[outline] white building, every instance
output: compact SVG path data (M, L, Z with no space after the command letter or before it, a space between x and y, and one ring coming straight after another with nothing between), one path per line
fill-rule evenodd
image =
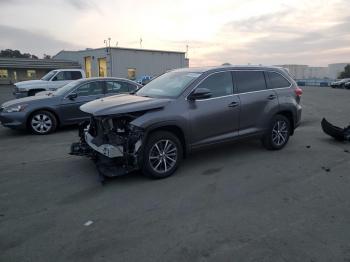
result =
M116 47L105 47L103 48L89 49L77 51L61 51L52 58L55 59L63 59L78 62L86 72L87 77L108 76L119 77L133 79L133 80L144 75L155 76L162 74L169 70L178 68L189 67L189 60L185 56L185 52L153 50Z
M333 79L337 79L338 78L340 73L344 71L345 67L350 63L337 63L333 64L329 64L328 66L329 72L329 78Z
M287 68L292 75L293 75L295 79L337 79L340 73L340 72L344 71L345 66L349 64L350 64L350 63L340 63L336 64L331 64L327 66L329 67L311 67L307 65L288 64L282 65L277 65L280 67Z

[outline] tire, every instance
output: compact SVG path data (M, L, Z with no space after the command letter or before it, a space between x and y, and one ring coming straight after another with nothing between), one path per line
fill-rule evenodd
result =
M182 160L183 156L183 148L181 143L178 137L171 132L163 131L155 131L157 132L151 133L145 144L144 151L143 149L142 170L143 174L150 177L159 179L160 178L165 178L171 176L176 170L180 164ZM166 147L166 151L164 150Z
M282 115L277 115L272 118L268 131L262 139L262 143L265 148L269 150L279 150L283 148L288 142L290 135L291 132L290 127L290 122L288 118Z
M51 133L55 131L57 127L57 120L55 116L55 115L48 111L44 110L40 111L38 111L33 113L28 120L28 126L32 133L39 135L45 135Z

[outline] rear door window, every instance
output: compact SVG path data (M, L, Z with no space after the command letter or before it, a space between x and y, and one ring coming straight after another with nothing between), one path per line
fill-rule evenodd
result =
M123 81L107 81L106 84L107 89L107 93L128 93L132 91L133 91L131 84L128 83Z
M219 97L223 96L230 95L233 93L233 86L231 72L222 72L218 73L215 73L206 78L201 84L199 84L197 88L205 88L211 91L212 95L212 97Z
M237 85L237 88L239 93L252 92L257 91L266 90L266 84L264 75L263 71L236 71L235 73L235 77Z
M99 82L92 82L84 84L76 89L76 92L79 97L84 96L100 95L103 94L103 86L101 81L97 81Z
M269 77L271 87L269 88L279 88L288 87L292 84L281 75L275 72L267 72L267 73Z
M83 78L82 77L82 75L80 71L73 71L69 72L71 73L71 80L75 80Z

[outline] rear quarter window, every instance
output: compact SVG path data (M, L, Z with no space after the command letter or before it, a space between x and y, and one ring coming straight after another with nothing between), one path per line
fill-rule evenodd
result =
M278 73L274 72L267 72L270 82L270 88L278 88L289 87L291 84L288 80Z
M266 83L264 73L263 71L236 71L235 74L235 79L237 84L237 88L239 93L252 92L257 91L266 90Z
M83 78L82 77L82 75L80 71L72 71L71 74L71 80L75 80Z

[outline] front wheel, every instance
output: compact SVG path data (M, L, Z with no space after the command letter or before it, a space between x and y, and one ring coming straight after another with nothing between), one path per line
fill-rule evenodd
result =
M158 131L151 134L147 140L146 144L144 148L142 164L143 166L142 170L145 175L155 178L164 178L172 175L176 170L180 164L182 160L183 156L183 151L181 143L177 136L172 133L165 131Z
M51 133L55 131L57 127L57 120L55 116L51 112L45 111L38 111L31 115L28 121L28 125L33 134L44 135Z
M287 143L291 132L290 127L290 122L288 118L282 115L275 115L272 120L269 128L265 136L263 137L262 142L265 148L269 149L270 150L279 150L283 148Z

